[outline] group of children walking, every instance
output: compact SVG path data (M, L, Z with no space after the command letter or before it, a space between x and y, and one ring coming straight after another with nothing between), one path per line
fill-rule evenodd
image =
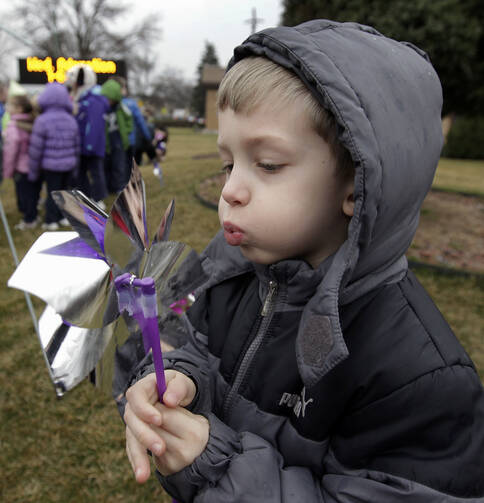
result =
M137 138L140 134L149 135L154 146L154 131L149 130L135 102L122 95L127 93L124 79L118 78L109 79L101 86L97 85L96 73L88 65L79 65L68 70L64 84L54 83L47 84L36 100L31 101L26 94L17 94L8 97L6 108L8 122L3 131L3 177L14 179L18 209L22 215L22 220L14 227L18 230L34 229L40 223L38 214L41 189L45 182L47 192L43 230L56 230L69 224L59 211L51 196L51 191L78 188L105 210L104 197L120 192L129 180ZM154 169L161 172L159 164L165 152L154 159ZM132 112L133 106L132 101L135 105L137 114ZM125 103L129 100L129 108Z

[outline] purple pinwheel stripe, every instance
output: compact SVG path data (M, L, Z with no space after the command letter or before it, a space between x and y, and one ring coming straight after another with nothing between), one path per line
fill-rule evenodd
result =
M85 206L83 209L84 214L86 223L91 231L96 240L99 244L103 254L105 253L104 246L104 235L107 219L91 210L91 209Z
M71 240L61 244L41 251L40 253L52 255L64 256L69 257L76 257L92 259L97 259L106 260L101 255L84 241L78 237Z

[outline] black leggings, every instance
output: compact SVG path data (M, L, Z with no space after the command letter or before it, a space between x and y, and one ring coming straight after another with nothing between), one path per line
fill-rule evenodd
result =
M50 224L48 223L58 222L64 217L53 200L50 192L57 190L68 190L71 179L72 173L71 171L61 172L46 170L42 170L42 174L47 186L47 191L48 195L45 206L46 210L45 217L45 223Z

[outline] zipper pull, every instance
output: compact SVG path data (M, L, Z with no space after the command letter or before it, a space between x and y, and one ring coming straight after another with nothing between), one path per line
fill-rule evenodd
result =
M271 306L273 298L277 290L277 284L275 281L271 280L269 283L269 289L265 299L261 313L263 317L267 315Z

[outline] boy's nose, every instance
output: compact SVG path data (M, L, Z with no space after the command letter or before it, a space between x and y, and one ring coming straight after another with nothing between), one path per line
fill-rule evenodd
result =
M226 181L221 193L222 198L230 205L246 205L249 201L250 197L250 193L247 184L237 171L233 169Z

